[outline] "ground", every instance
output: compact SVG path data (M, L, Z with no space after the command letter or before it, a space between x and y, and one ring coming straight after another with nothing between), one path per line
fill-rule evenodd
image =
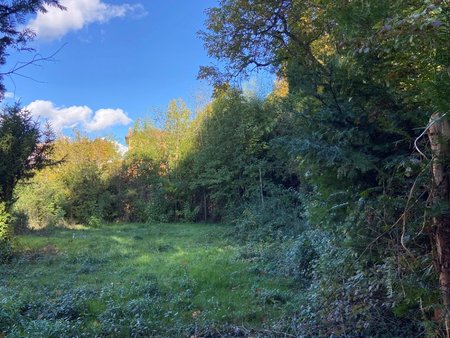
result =
M11 262L0 267L0 334L12 337L106 336L125 337L151 336L155 337L246 336L252 335L277 336L272 324L295 312L295 304L291 303L293 288L289 280L267 274L248 259L244 260L240 254L241 244L237 244L231 235L233 228L225 225L193 224L115 224L92 228L63 229L53 228L18 236L16 245L17 255Z

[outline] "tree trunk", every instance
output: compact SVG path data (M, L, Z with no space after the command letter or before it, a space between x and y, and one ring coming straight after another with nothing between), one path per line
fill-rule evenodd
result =
M443 311L446 337L450 338L450 238L450 183L449 179L450 139L450 127L447 119L439 114L433 114L430 121L431 125L428 132L432 153L432 190L431 194L434 212L432 220L433 230L433 244L435 252L435 263L437 270L444 309Z

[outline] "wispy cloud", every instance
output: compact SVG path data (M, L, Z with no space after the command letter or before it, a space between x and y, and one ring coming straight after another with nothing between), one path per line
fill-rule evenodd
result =
M15 98L15 94L12 92L5 92L4 95L5 99L13 99Z
M50 123L52 127L57 133L61 133L65 129L80 127L89 132L101 131L117 125L129 125L132 121L122 109L100 109L94 112L92 109L87 106L56 107L53 102L44 100L36 100L24 108L32 113L32 115L38 118L46 120Z
M110 21L111 19L129 16L141 17L147 14L142 4L130 4L126 3L117 5L109 4L105 3L100 0L61 0L60 4L67 8L63 11L54 7L48 7L46 13L38 13L36 17L29 22L27 26L35 32L40 39L51 40L57 39L65 35L69 32L79 30L92 23L104 23Z

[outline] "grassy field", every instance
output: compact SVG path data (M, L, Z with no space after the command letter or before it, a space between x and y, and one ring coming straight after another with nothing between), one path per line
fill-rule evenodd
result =
M70 336L165 337L280 336L273 328L273 323L295 311L290 287L287 280L271 277L252 263L251 259L243 260L240 255L240 248L230 237L231 227L220 225L176 224L145 225L140 224L122 224L86 229L52 229L19 236L17 242L18 255L9 264L0 266L0 336L15 337L66 337Z

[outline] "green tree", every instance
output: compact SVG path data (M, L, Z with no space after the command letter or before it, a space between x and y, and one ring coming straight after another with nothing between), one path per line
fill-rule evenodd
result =
M14 188L19 180L30 176L34 169L38 169L44 165L46 153L51 149L46 141L40 146L36 145L40 138L38 126L17 106L3 108L0 118L0 203L1 209L0 214L1 223L0 230L0 250L9 252L8 245L3 239L9 231L5 230L9 225L10 218L8 212L12 204ZM57 0L16 0L4 2L0 5L0 67L5 66L8 55L9 49L22 50L32 50L27 46L28 42L34 38L34 33L22 25L29 14L46 11L45 5L54 6L64 9ZM48 59L38 57L25 64L19 65L7 71L0 71L0 101L3 100L6 89L3 81L5 76L10 76L28 65Z
M126 155L119 175L114 178L113 183L118 193L119 205L121 212L121 218L128 221L167 220L167 214L164 189L161 187L165 184L168 171L167 132L156 128L152 122L144 120L145 121L137 121L135 125L129 132L127 138L127 142L129 149Z
M188 137L188 132L190 124L191 112L183 101L181 99L177 100L172 100L169 104L165 117L164 130L166 133L166 140L169 168L174 169L189 151L190 144Z
M20 185L17 190L18 199L14 207L14 211L25 213L28 217L31 227L43 227L56 224L65 220L86 223L93 217L100 219L112 220L118 216L120 208L116 203L117 193L111 185L112 178L116 176L120 168L122 161L114 143L108 140L97 138L92 140L78 132L73 140L63 137L54 141L53 161L64 160L37 173L32 180Z
M129 147L122 170L121 177L116 183L122 182L124 187L121 195L125 205L124 214L125 219L144 221L156 221L179 220L184 217L180 214L185 194L182 193L185 179L178 167L191 150L193 134L191 132L191 113L184 102L180 99L170 102L164 117L163 129L158 129L150 121L138 121L133 129L130 129L127 139Z
M58 140L55 145L55 153L60 156L64 156L65 162L58 166L53 168L49 168L49 172L41 172L40 178L45 179L53 175L54 179L60 182L63 197L58 199L62 204L62 208L68 220L87 224L91 218L112 220L117 213L113 207L113 195L109 190L110 180L116 174L120 167L121 159L114 143L106 139L99 138L91 139L81 134L77 134L74 140L70 140L65 138Z
M430 264L432 249L422 229L425 214L425 229L433 234L431 245L442 248L435 229L444 229L428 216L427 196L437 190L430 191L429 149L422 132L434 112L438 122L448 112L449 82L449 49L446 41L449 35L449 7L445 1L355 1L347 2L325 1L270 1L222 0L219 7L210 9L206 32L202 33L209 54L227 63L223 70L207 67L201 69L200 76L207 77L220 84L258 67L270 67L288 81L290 94L284 101L284 108L294 128L275 142L296 159L304 182L306 215L310 223L322 230L328 242L347 258L333 265L326 254L315 263L319 281L322 277L332 286L333 269L346 274L349 280L361 273L371 277L364 280L391 291L393 284L376 275L376 271L399 271L395 276L395 313L402 316L414 310L413 320L419 318L419 299L427 298L429 307L436 301L432 291L437 281L420 275L420 271ZM332 293L323 299L330 304L335 297L336 304L347 304L338 294L350 294L362 291L354 285L344 286L336 278ZM449 280L446 259L439 258L437 264L443 295L444 312L448 313L448 284L441 281ZM445 208L449 201L434 198L433 214L438 210L440 224L447 224ZM376 306L384 307L391 302L385 294L385 306L381 300ZM359 256L359 264L353 264L352 255ZM379 312L392 317L388 307ZM346 305L334 311L347 311ZM424 257L420 262L411 256ZM353 321L346 319L340 326Z
M221 219L228 214L233 213L237 214L244 201L256 194L261 202L261 181L277 182L274 168L279 159L272 158L269 154L271 149L269 142L273 135L279 117L278 112L270 103L266 103L254 97L247 97L237 90L233 89L223 93L212 102L193 122L191 127L196 136L191 151L181 164L179 174L185 184L180 190L186 192L191 191L191 198L190 203L203 211L203 218ZM283 176L286 170L278 170L279 177Z
M18 104L4 108L0 114L0 260L7 259L11 253L10 239L12 238L12 232L10 227L11 217L11 210L14 200L14 191L16 186L20 180L31 178L37 170L41 169L51 163L50 157L53 147L53 136L49 128L45 132L41 132L39 124L34 121L28 112L21 109Z
M50 155L53 149L53 144L54 138L49 128L46 132L41 132L39 124L32 119L29 112L21 109L19 105L6 107L0 115L0 201L12 205L14 194L14 189L20 180L32 177L36 171L43 168L51 163Z

